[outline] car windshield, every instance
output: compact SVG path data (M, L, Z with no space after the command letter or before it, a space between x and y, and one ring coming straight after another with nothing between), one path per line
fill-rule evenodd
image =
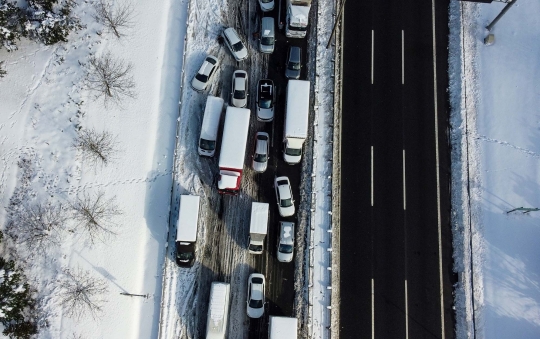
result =
M302 154L302 150L300 149L296 149L288 148L285 150L285 154L292 156L300 156Z
M267 156L262 154L258 154L256 153L254 157L254 161L257 162L262 163L267 161Z
M181 260L191 260L193 257L193 253L191 252L187 252L189 253L177 253L177 258Z
M264 45L273 45L275 40L274 39L273 37L263 37L261 40L261 44Z
M289 197L289 199L283 199L279 200L281 201L280 203L281 207L291 207L292 205L292 201Z
M261 308L263 307L263 303L262 300L252 300L254 299L250 300L249 305L250 308Z
M199 73L194 77L201 82L206 83L208 79L208 76Z
M246 98L246 94L244 90L235 90L234 93L233 97L236 99L244 99Z
M243 49L243 45L241 41L237 42L237 43L232 45L233 50L236 52L238 52L242 50Z
M214 141L203 139L201 137L200 142L200 148L207 151L211 151L215 149L216 142Z
M272 100L268 99L261 99L259 102L260 109L261 108L267 109L272 108Z
M215 60L212 58L207 58L206 61L212 64L213 65L217 64L216 63L216 60Z
M280 244L279 247L278 251L282 253L286 253L289 254L293 252L293 246L291 245L284 244Z
M304 32L302 31L307 31L307 26L303 27L298 27L289 25L288 28L289 30L294 31L299 31Z
M273 1L274 0L261 0L262 3L269 3Z
M288 68L292 70L300 70L300 65L299 63L291 62L288 64Z

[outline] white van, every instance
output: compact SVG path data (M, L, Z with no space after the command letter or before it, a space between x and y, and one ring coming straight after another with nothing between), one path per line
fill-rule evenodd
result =
M195 256L197 233L198 225L199 209L200 197L191 195L181 195L179 212L177 224L176 251L176 264L183 267L192 267L195 260Z
M215 153L218 130L222 112L224 101L222 98L216 97L209 95L207 99L199 141L198 150L199 155L204 156L213 157Z
M229 307L230 288L230 284L221 282L212 282L210 293L210 297L207 320L207 324L206 339L223 339L227 337L227 331Z
M280 230L277 249L277 258L279 262L291 262L293 258L294 244L294 229L295 223L286 221L280 221Z

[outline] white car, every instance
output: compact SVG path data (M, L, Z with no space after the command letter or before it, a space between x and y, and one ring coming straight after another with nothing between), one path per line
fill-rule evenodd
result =
M253 170L259 173L265 172L267 168L269 151L269 137L268 133L262 132L257 132L255 140L255 148L253 157L252 166Z
M233 56L237 61L241 61L247 58L248 56L247 48L234 28L226 28L222 35L226 44Z
M247 103L248 92L248 76L246 71L238 70L233 73L231 91L231 105L237 107L241 108L246 107Z
M277 258L279 262L291 262L293 258L294 244L294 229L295 223L286 221L280 221L280 232L277 249Z
M193 79L191 83L192 88L197 91L200 92L204 91L209 83L211 82L212 77L219 65L219 60L215 57L210 55L206 57L204 61L199 70Z
M251 318L259 318L263 316L264 312L265 298L264 294L265 290L265 279L264 274L254 273L249 276L248 281L247 309L247 315Z
M273 10L275 5L274 2L274 0L259 0L259 3L262 11L265 12Z
M283 217L288 217L294 215L295 209L291 186L288 177L284 176L280 177L276 177L274 184L279 213Z

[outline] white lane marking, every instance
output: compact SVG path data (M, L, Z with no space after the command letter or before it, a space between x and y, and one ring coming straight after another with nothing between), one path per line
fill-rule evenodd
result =
M404 30L402 30L402 84L404 84Z
M406 167L405 154L405 148L403 151L403 209L406 210L406 170L405 165Z
M372 36L371 53L371 84L375 83L374 82L374 30L372 30Z
M435 133L436 155L436 171L437 193L437 203L438 225L438 247L439 263L440 297L441 327L441 339L445 339L444 303L443 286L442 252L441 216L440 195L440 179L439 156L438 147L439 149L438 136L438 118L437 114L438 110L437 93L437 88L436 45L435 9L435 0L432 0L432 20L433 58L434 80L434 97Z
M408 295L407 280L405 280L405 311L406 329L406 337L404 338L408 339Z
M374 307L374 279L372 279L371 282L371 299L372 317L372 339L374 339L375 335L375 322Z
M371 148L371 206L374 206L374 149L372 145Z

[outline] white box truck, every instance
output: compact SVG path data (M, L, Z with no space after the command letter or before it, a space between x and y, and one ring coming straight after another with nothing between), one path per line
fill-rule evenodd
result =
M297 318L282 317L274 316L270 316L269 319L269 336L268 334L269 339L297 339Z
M179 212L177 224L176 245L176 264L183 267L190 267L194 265L197 234L200 197L191 195L181 195Z
M289 164L296 164L300 162L302 157L302 148L308 132L310 82L302 80L289 80L287 85L286 106L284 133L283 141L284 143L284 149L283 153L285 162Z
M287 5L286 28L286 37L291 38L303 38L306 36L308 24L310 7L311 7L311 0L287 0Z
M209 95L206 102L201 130L199 141L198 150L199 155L204 156L213 157L216 149L216 144L220 120L224 102L225 101L221 98Z
M230 284L221 282L212 282L210 293L210 298L207 319L206 339L225 339L227 336L227 332L230 298Z
M248 246L249 253L256 254L262 254L264 246L265 237L267 233L269 213L269 204L267 203L252 202L252 206L250 222L250 226L249 247Z
M229 106L226 111L219 161L219 169L218 192L222 194L230 194L235 195L239 192L242 176L246 147L247 139L249 128L250 110L248 109Z

